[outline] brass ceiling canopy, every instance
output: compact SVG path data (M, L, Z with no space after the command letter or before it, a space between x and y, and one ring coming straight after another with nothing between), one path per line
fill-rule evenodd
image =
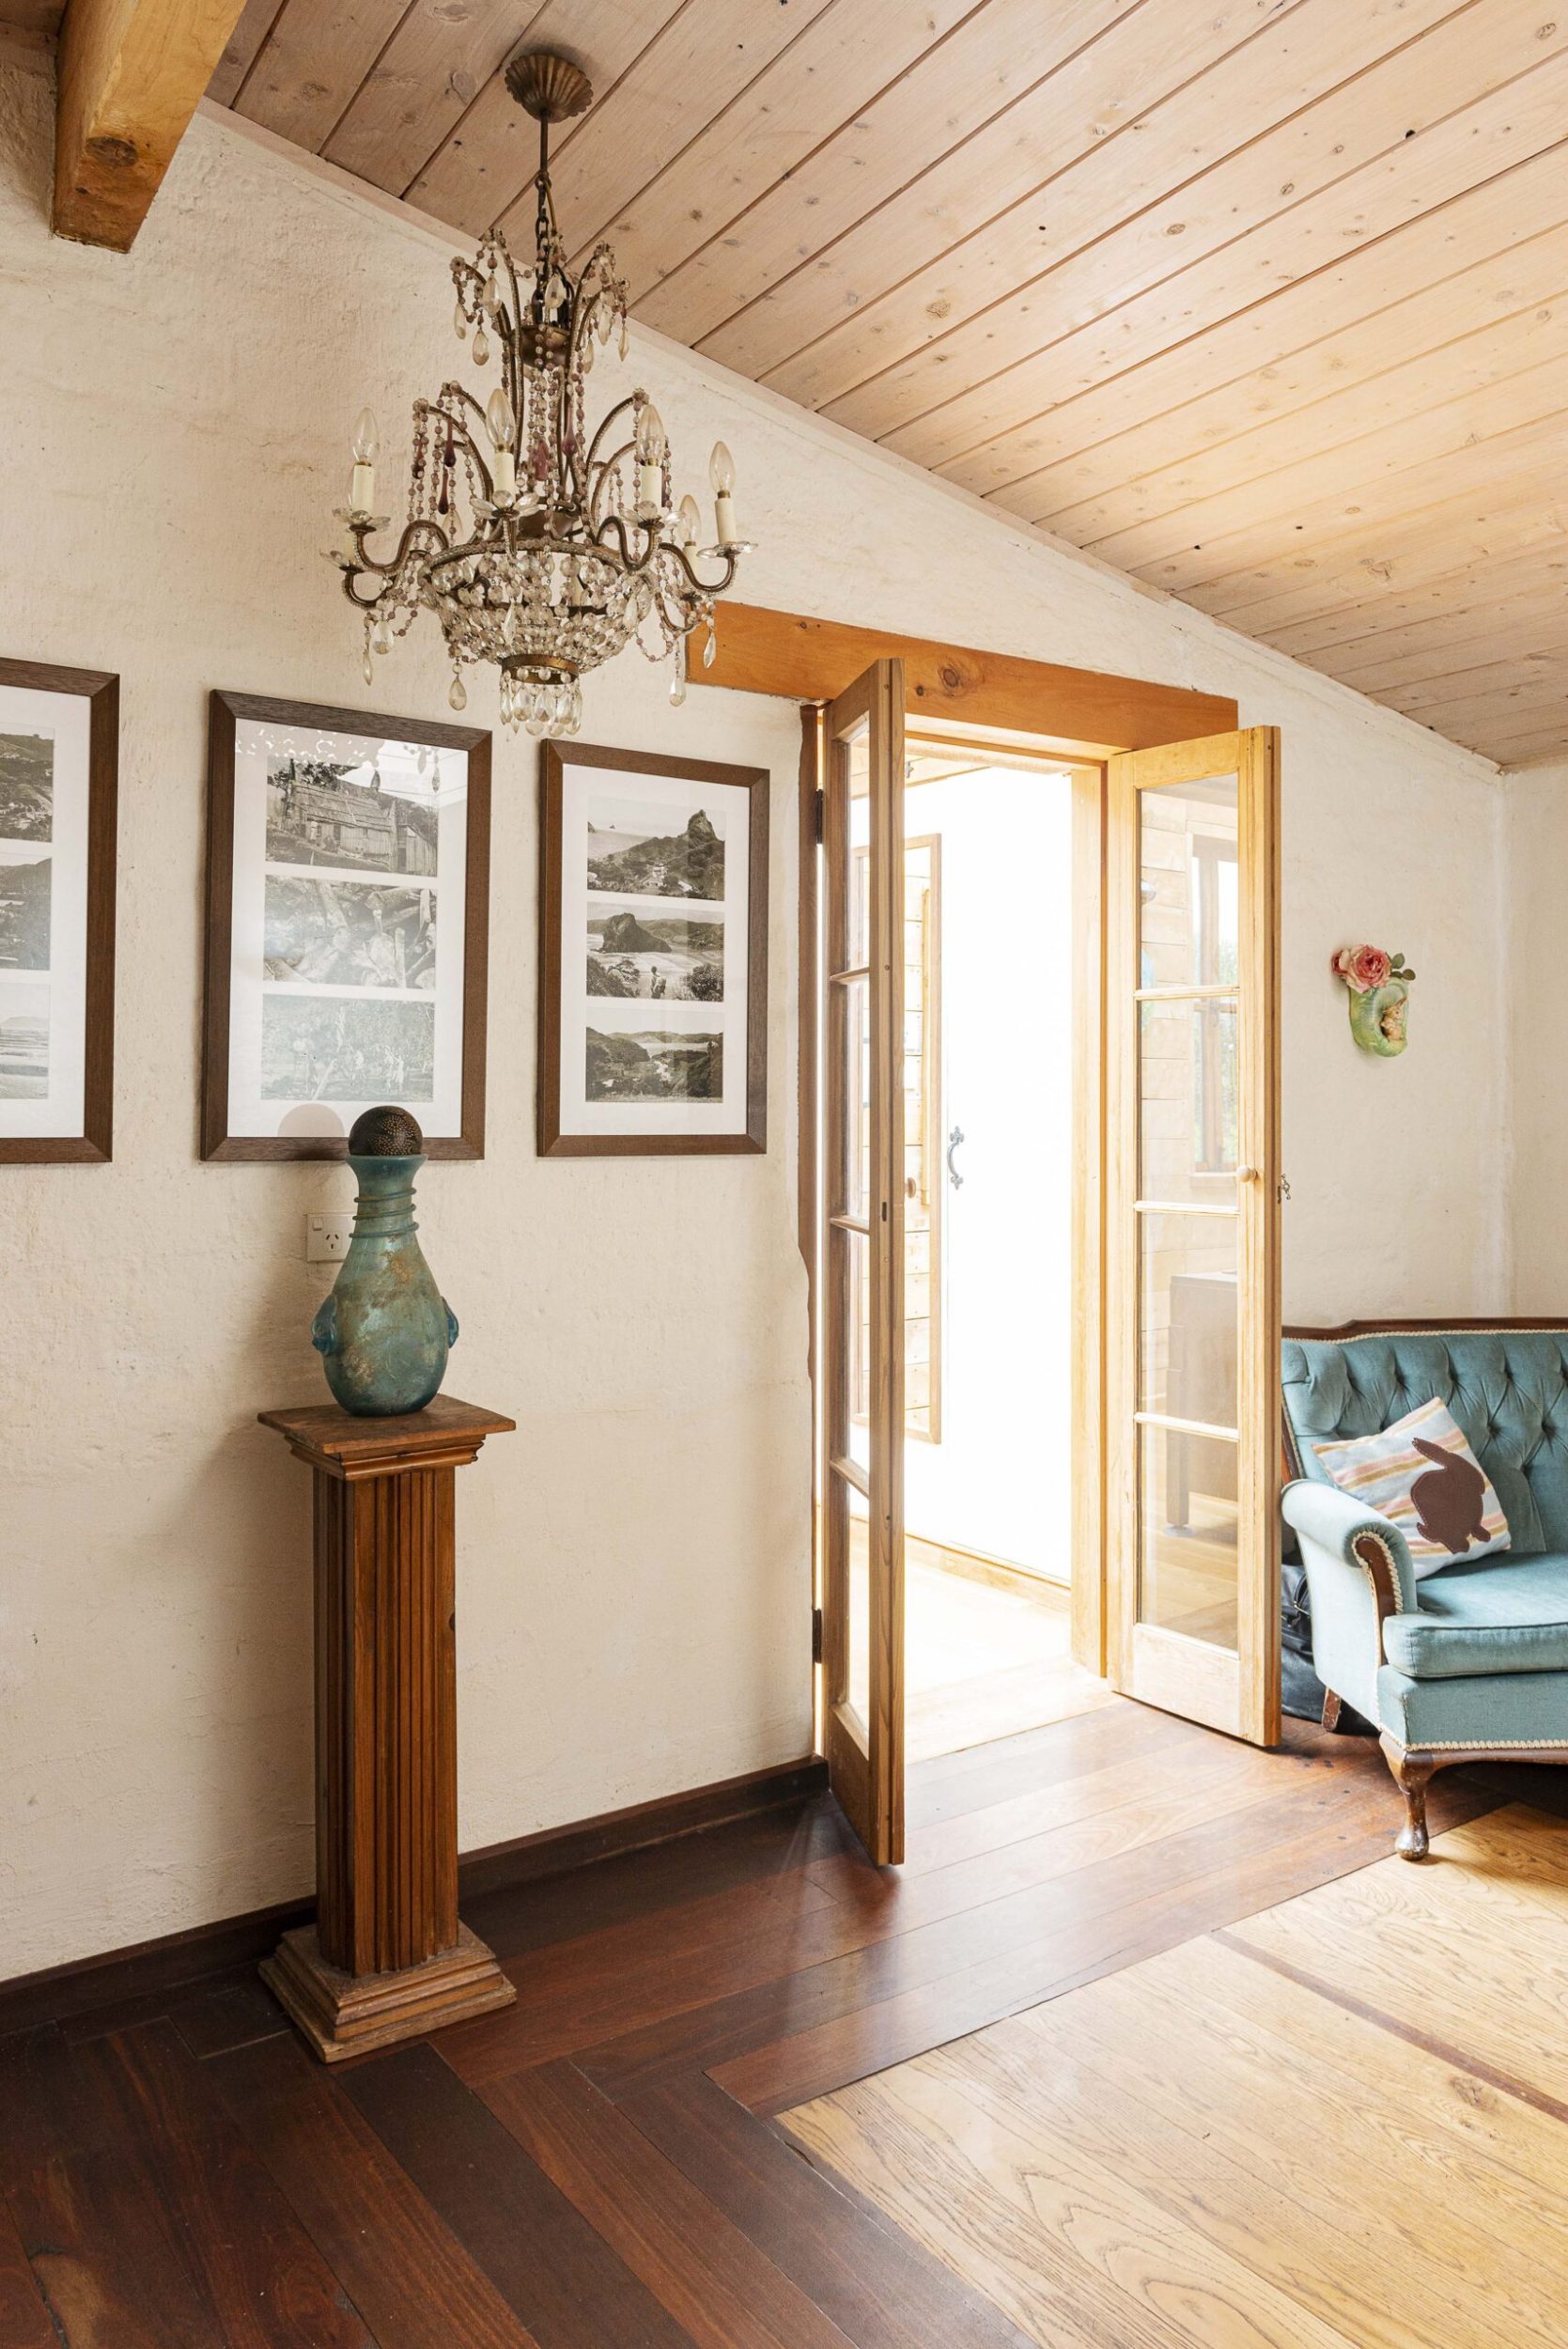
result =
M571 59L557 52L536 51L516 55L505 67L505 79L510 94L524 111L542 123L554 123L584 112L592 101L592 88L585 71Z

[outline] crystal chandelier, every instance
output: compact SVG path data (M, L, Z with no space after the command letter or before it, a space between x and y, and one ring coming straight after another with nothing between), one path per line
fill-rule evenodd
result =
M635 641L650 661L674 656L670 700L685 700L688 638L706 624L705 661L713 659L714 600L730 587L746 543L735 532L733 462L722 442L711 453L716 543L699 551L700 512L689 494L672 514L670 459L662 425L644 389L615 404L588 437L583 389L597 349L616 336L625 361L628 299L609 245L601 242L574 281L555 219L548 164L549 124L583 111L593 96L585 75L570 60L548 52L515 57L505 74L512 96L541 126L535 257L521 275L500 228L486 231L474 262L454 258L457 334L482 368L495 352L500 379L485 405L455 381L415 406L407 524L388 560L378 559L366 543L390 519L374 513L377 422L367 408L356 421L350 506L336 512L353 544L332 550L350 601L365 614L365 679L425 606L438 614L452 664L451 707L466 707L463 666L486 661L499 667L501 721L538 738L574 733L582 718L582 677Z

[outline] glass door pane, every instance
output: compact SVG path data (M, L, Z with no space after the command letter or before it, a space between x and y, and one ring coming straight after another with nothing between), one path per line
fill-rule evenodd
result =
M1137 1031L1140 1190L1137 1217L1140 1350L1139 1620L1232 1650L1236 1649L1237 1283L1235 1148L1235 1035L1239 1002L1236 871L1239 778L1234 774L1151 786L1137 792L1140 945Z
M1279 1380L1275 1202L1274 736L1256 730L1112 760L1108 920L1109 1157L1116 1177L1108 1240L1108 1454L1114 1465L1110 1513L1119 1685L1132 1694L1265 1743L1278 1729L1274 1439Z
M880 662L827 711L823 833L826 919L823 927L823 1164L824 1610L825 1735L831 1782L846 1813L879 1865L903 1856L903 1545L905 1108L902 666Z

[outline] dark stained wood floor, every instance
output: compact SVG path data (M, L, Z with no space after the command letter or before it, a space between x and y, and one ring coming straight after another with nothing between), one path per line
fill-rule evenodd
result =
M255 1976L238 1972L0 2039L0 2342L4 2349L1018 2349L1026 2336L878 2211L805 2162L772 2114L1386 1857L1399 1801L1376 1749L1291 1724L1287 1750L1267 1756L1120 1701L1026 1735L919 1766L911 1776L909 1865L879 1875L862 1859L830 1799L817 1798L470 1904L467 1913L519 1984L515 2007L330 2073L308 2057ZM1517 1798L1560 1809L1562 1772L1446 1772L1432 1789L1435 1831Z

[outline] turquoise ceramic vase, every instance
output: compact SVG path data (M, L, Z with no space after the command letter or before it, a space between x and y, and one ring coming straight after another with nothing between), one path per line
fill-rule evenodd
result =
M413 1211L415 1176L425 1161L419 1125L402 1109L381 1108L365 1112L350 1132L349 1159L359 1184L354 1230L335 1284L315 1315L311 1341L322 1357L328 1386L341 1407L356 1415L383 1416L419 1411L438 1393L459 1327L442 1297L418 1243Z

